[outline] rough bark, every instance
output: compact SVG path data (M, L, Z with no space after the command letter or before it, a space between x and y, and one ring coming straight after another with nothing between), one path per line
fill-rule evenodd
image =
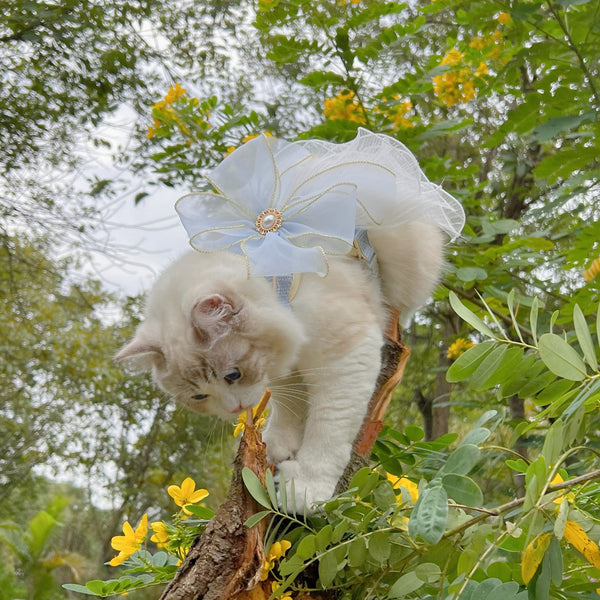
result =
M245 489L241 474L243 467L249 467L264 482L264 474L268 467L264 444L250 416L234 464L234 472L228 497L218 510L203 534L195 540L185 560L162 595L160 600L267 600L271 594L270 581L260 581L261 570L265 560L263 540L268 519L264 519L249 530L243 523L253 514L262 510ZM369 404L369 409L360 432L353 445L353 453L344 473L338 483L337 492L345 489L353 474L367 462L373 445L383 426L382 419L394 389L400 381L409 352L400 342L395 314L382 351L382 365L376 388ZM323 600L329 596L328 592L304 594L301 600ZM268 399L267 393L261 402L263 409ZM263 411L260 407L257 411L257 419Z

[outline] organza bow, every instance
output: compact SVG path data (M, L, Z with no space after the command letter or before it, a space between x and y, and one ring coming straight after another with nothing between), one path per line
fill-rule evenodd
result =
M232 251L245 257L250 275L281 276L309 272L325 275L328 269L327 255L346 255L352 248L356 229L391 226L412 220L432 222L448 233L451 239L458 235L464 221L464 212L454 198L427 180L411 152L398 141L360 128L356 139L343 145L315 140L290 142L262 135L246 143L222 161L207 178L217 192L187 194L177 202L176 209L195 249L205 252Z

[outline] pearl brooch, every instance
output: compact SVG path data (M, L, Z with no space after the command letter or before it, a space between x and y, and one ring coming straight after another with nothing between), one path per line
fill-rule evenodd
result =
M270 208L261 212L257 218L255 224L256 230L262 235L266 235L267 233L276 231L281 227L283 220L283 215L278 209Z

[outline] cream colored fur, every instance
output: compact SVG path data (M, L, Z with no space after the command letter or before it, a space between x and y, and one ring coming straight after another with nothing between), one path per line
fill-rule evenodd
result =
M363 261L348 257L330 259L330 272L325 279L313 274L304 274L297 294L289 308L281 304L269 282L261 278L248 279L244 262L236 255L188 253L168 268L149 294L143 323L139 326L134 338L116 357L142 370L151 371L157 385L191 410L234 419L240 411L256 404L267 386L272 390L271 415L264 435L268 454L287 483L294 479L298 508L330 497L350 455L352 443L360 428L380 367L380 351L387 322L386 303L396 308L406 318L424 302L437 282L442 264L441 235L437 229L426 224L416 223L368 234L378 256L382 284L372 276Z

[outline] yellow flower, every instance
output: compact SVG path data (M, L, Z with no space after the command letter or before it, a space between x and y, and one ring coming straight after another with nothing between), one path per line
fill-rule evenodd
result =
M476 77L480 77L484 75L488 74L488 70L487 66L485 62L481 62L476 70L475 69L474 76Z
M594 260L588 269L583 272L584 279L587 282L592 280L600 274L600 257Z
M477 50L481 50L487 46L491 43L489 39L484 37L475 37L469 44L470 47Z
M502 25L506 25L511 22L512 18L510 14L506 12L502 12L497 16L496 20L502 24Z
M247 422L247 417L249 411L245 410L238 415L238 422L234 430L234 438L241 434L245 429ZM256 430L261 430L265 423L269 412L268 410L265 410L259 419L256 420L256 414L258 407L258 405L252 408L252 413Z
M226 156L227 156L233 152L236 148L235 146L229 146L226 151L225 157Z
M280 586L280 583L276 582L277 581L272 581L271 584L271 588L273 595ZM292 600L292 598L290 594L285 594L281 596L280 595L279 600Z
M160 521L156 521L149 524L154 534L150 539L152 541L156 543L158 548L162 549L167 547L167 543L169 538L169 535L167 531L167 526L164 522Z
M360 4L360 1L362 0L350 0L350 3L356 5Z
M165 96L164 100L167 104L171 104L186 94L186 89L181 87L179 83L175 83L174 86L170 86L169 90Z
M355 95L353 91L349 90L343 90L333 98L325 100L323 113L326 118L332 120L346 120L365 124L366 120L363 109L355 99Z
M242 139L242 143L245 143L253 139L257 138L260 134L250 134L246 136ZM263 132L263 136L264 135L268 137L273 137L273 135L269 132Z
M407 478L403 477L398 477L391 474L387 472L387 478L392 484L394 489L404 488L410 495L412 500L413 504L418 500L419 495L418 488L417 484L416 484Z
M446 354L447 358L456 359L461 355L468 349L475 345L469 340L465 338L459 338L450 345Z
M265 562L263 566L263 571L261 577L263 581L267 579L269 571L273 569L275 562L282 558L291 546L290 542L286 540L281 540L281 541L273 543L270 548Z
M181 487L174 485L169 486L167 490L168 494L172 497L176 505L182 507L184 513L188 515L193 514L185 506L198 503L209 495L208 491L204 489L195 490L195 481L189 477L188 477L182 482Z
M448 65L455 66L461 63L465 55L453 47L443 58L440 63L442 65Z
M148 528L148 515L144 514L135 531L127 520L122 527L124 535L111 537L111 547L120 553L108 563L112 566L117 566L121 564L132 555L136 552L140 550L147 534Z

